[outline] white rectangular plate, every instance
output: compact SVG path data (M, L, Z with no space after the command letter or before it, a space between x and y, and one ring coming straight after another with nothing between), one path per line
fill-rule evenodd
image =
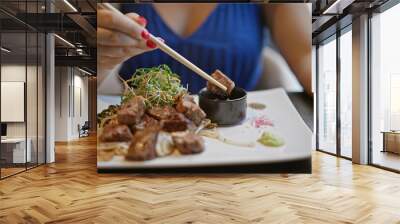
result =
M109 161L97 161L98 169L123 169L146 168L167 168L235 165L265 164L279 162L286 162L310 158L311 154L312 135L311 131L304 122L293 105L283 89L271 89L273 90L256 91L248 93L247 103L255 102L265 104L266 108L263 110L256 110L248 107L247 112L246 120L241 124L231 127L219 128L219 131L225 138L245 140L254 142L258 138L262 131L269 131L280 137L284 140L285 144L280 147L267 147L257 142L254 147L246 147L230 145L215 139L205 137L205 152L193 155L173 155L142 162L130 161L126 161L123 157L115 156ZM111 104L118 104L120 100L120 96L98 96L98 111L102 110ZM253 127L251 124L252 119L259 116L264 116L273 122L273 126L258 128Z

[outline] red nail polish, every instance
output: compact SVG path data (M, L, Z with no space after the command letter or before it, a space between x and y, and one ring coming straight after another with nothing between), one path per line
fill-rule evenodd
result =
M138 23L143 26L146 26L147 22L148 21L144 18L145 17L139 16L137 20Z
M146 44L147 46L147 47L151 48L155 48L158 46L151 40L147 40Z
M148 39L150 38L150 35L148 31L144 30L141 32L141 34L142 38L147 40Z

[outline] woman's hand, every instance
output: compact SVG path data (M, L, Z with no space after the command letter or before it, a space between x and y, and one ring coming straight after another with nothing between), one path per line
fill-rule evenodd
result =
M130 13L123 16L117 13L107 10L99 9L97 15L97 57L98 69L100 73L113 70L115 67L131 57L157 48L156 44L150 40L150 36L145 27L147 23L146 19L135 13Z

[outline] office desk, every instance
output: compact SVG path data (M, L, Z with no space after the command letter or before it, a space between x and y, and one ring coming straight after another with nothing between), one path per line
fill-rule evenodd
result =
M381 132L383 135L383 151L381 152L390 152L398 154L400 154L400 132L398 131L385 131Z
M6 139L1 139L1 159L5 160L5 163L9 164L10 163L17 164L21 163L30 162L31 160L31 145L32 143L30 138L24 139L26 138L4 138ZM28 143L26 148L26 152L25 153L25 148L26 142Z

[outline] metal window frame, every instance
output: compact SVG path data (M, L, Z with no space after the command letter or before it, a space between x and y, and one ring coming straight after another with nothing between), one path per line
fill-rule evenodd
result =
M351 32L352 23L351 23L340 29L338 29L335 33L324 39L319 42L316 46L316 107L316 150L321 152L351 161L352 158L342 155L341 151L341 123L340 110L341 98L340 94L341 76L341 67L340 63L341 59L340 54L340 41L341 36L348 32ZM334 153L328 151L320 148L319 139L319 129L320 131L319 122L319 110L320 112L319 103L320 103L319 94L320 89L319 86L319 55L318 50L323 42L325 44L331 41L336 41L336 85L336 152Z
M319 48L324 44L326 44L332 41L337 41L336 33L335 33L322 40L317 44L316 51L316 90L317 88L316 94L317 98L316 99L316 132L316 150L327 154L336 156L337 154L336 154L320 148L319 137L320 126L319 123L319 118L320 106L319 108L320 102L319 96L320 86L320 79L319 81L320 76L319 67L320 69L319 61L320 57L319 52ZM336 139L336 153L337 153L337 138ZM337 100L337 92L336 94L336 102ZM336 86L337 84L337 79L336 81ZM337 137L337 133L336 136Z
M337 153L340 157L348 160L352 160L352 157L349 157L342 154L342 142L341 135L342 131L341 106L342 99L341 94L342 75L341 58L341 37L348 32L352 32L352 23L351 23L337 31L337 84L337 112L336 110L337 116L337 121L336 119L337 125Z

